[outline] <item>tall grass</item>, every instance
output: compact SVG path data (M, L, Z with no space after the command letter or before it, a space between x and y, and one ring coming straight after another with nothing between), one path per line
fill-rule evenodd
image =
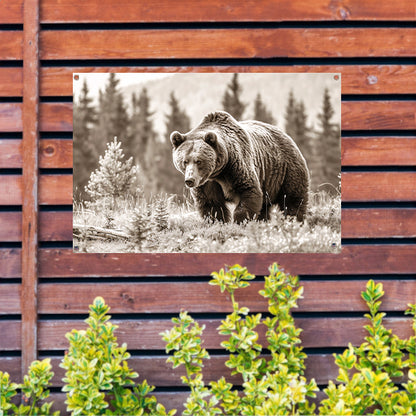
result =
M91 252L138 252L171 253L247 253L329 252L339 252L341 248L341 195L334 196L324 191L310 194L310 202L305 220L301 223L289 217L285 218L284 214L278 209L273 209L270 222L248 221L243 224L213 222L202 219L189 203L178 203L166 196L143 200L119 200L115 209L111 214L111 224L114 229L131 233L131 218L138 212L142 212L149 222L146 238L141 241L140 249L132 242L112 239L96 241L85 235L80 238L74 238L74 249ZM74 205L74 224L87 224L91 226L104 227L108 224L108 213L104 203L96 203L87 208L82 204ZM166 206L167 227L161 227L157 217L162 210L158 206L161 202Z

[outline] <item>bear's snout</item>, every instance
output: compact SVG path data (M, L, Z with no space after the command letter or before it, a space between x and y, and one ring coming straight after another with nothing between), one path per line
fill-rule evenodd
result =
M190 188L194 187L195 185L195 180L192 178L188 179L185 180L185 185Z

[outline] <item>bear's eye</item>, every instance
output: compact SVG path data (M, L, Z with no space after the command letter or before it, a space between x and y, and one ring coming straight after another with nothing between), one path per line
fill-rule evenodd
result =
M196 165L200 165L201 163L201 161L200 160L196 160L195 163Z

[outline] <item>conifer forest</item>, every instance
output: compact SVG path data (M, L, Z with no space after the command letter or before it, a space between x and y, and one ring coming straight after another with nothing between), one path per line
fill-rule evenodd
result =
M122 82L126 74L107 74L101 84L95 83L93 74L79 78L74 94L73 126L74 152L73 212L74 250L82 252L150 252L158 253L213 252L339 252L341 245L340 79L337 86L333 74L291 74L290 82L283 82L280 74L168 74L164 77L147 78L143 82L139 76L135 82ZM270 221L248 221L242 224L209 221L200 217L184 184L184 177L173 165L170 135L174 130L185 133L195 127L206 113L218 110L228 111L236 120L256 120L275 125L291 136L305 157L310 172L311 184L308 209L305 221L300 223L284 215L278 208L274 210ZM273 84L274 77L280 82Z

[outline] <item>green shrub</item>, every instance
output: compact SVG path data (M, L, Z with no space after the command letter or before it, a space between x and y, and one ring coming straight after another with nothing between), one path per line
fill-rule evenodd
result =
M22 384L11 383L9 379L9 374L0 371L0 416L11 414L17 415L58 416L60 411L55 412L51 412L51 407L54 402L43 402L49 397L49 392L48 388L50 384L50 380L54 374L51 370L50 358L42 361L34 361L29 368L28 374L24 376L24 380ZM21 389L24 404L17 406L10 401L16 395L18 389ZM39 406L41 400L43 403Z
M209 358L208 352L202 348L201 336L204 328L199 326L185 311L181 313L179 319L173 318L174 328L161 334L166 344L167 353L174 351L169 360L174 368L184 365L187 375L181 380L192 389L185 406L184 415L206 416L215 414L230 415L292 415L315 414L315 405L309 402L308 397L314 397L318 389L314 380L308 381L303 377L305 354L302 350L299 337L301 330L295 327L290 311L297 306L297 300L302 296L303 288L298 286L298 278L286 274L273 264L260 294L268 300L269 317L263 320L261 314L249 314L248 308L239 306L234 297L235 290L247 287L254 276L248 273L247 269L238 265L212 274L213 278L210 283L220 287L221 292L228 291L234 309L218 327L219 334L229 336L221 345L230 353L226 366L231 369L231 375L240 374L243 380L242 389L237 389L223 377L218 381L205 385L202 374L203 360ZM380 299L383 295L382 285L369 280L366 291L361 294L371 312L365 315L371 322L365 327L370 334L360 347L349 346L343 354L335 355L335 362L339 369L338 385L331 381L324 391L328 397L320 403L319 415L352 415L365 414L388 415L416 415L416 403L415 336L407 340L401 340L381 324L385 314L379 312ZM259 345L257 327L266 324L266 346ZM395 379L402 376L408 367L408 383L402 383L401 391L394 383ZM261 355L265 347L269 352L268 360ZM416 306L412 305L408 313L415 316ZM416 319L413 318L413 326L416 333Z
M87 330L74 330L66 335L70 344L68 353L64 357L61 367L66 369L63 391L67 392L67 408L74 416L83 414L98 415L167 415L165 408L152 397L147 396L154 388L148 385L146 381L136 387L133 379L139 376L128 367L127 360L131 355L127 352L127 345L118 346L114 332L117 326L109 322L110 317L108 314L109 308L101 297L97 297L90 307L90 313L86 321L88 325ZM167 414L173 415L174 411Z
M370 279L362 296L369 308L370 314L364 315L370 320L370 324L365 327L369 334L359 347L354 347L350 344L343 354L335 355L335 362L339 368L338 385L330 381L328 388L324 390L328 398L322 401L319 414L326 415L358 415L372 412L377 415L408 415L416 413L415 335L408 340L402 340L384 327L382 321L385 313L378 312L381 304L380 298L384 295L382 283L376 284ZM399 390L393 379L404 376L404 369L411 367L408 372L409 383L402 383L403 390ZM408 312L415 316L415 308L414 304ZM409 355L408 360L404 359L406 351ZM415 319L413 325L416 332Z
M247 287L254 276L248 273L247 269L236 265L225 271L221 269L219 273L214 273L210 284L219 286L222 292L227 291L231 297L233 312L227 316L218 329L220 334L228 336L228 340L220 344L231 354L225 365L232 370L231 374L240 374L243 380L243 392L239 391L223 377L219 381L210 383L210 388L205 386L202 376L203 359L209 358L208 352L201 347L202 328L186 313L181 313L180 318L173 320L175 326L169 331L164 332L162 336L167 344L166 349L168 353L173 350L173 356L168 359L176 367L184 365L188 374L182 381L191 388L191 393L185 407L184 415L211 415L215 414L236 415L312 414L315 406L309 402L307 397L315 397L316 385L314 380L308 382L303 376L305 354L300 346L299 334L301 330L296 328L289 310L297 305L297 299L301 297L302 289L298 287L297 277L286 275L274 264L270 269L270 275L266 277L264 290L260 293L268 300L270 316L263 321L267 328L266 336L272 359L268 360L261 356L263 347L258 342L257 327L262 323L262 314L250 315L247 307L240 307L234 296L236 290Z

